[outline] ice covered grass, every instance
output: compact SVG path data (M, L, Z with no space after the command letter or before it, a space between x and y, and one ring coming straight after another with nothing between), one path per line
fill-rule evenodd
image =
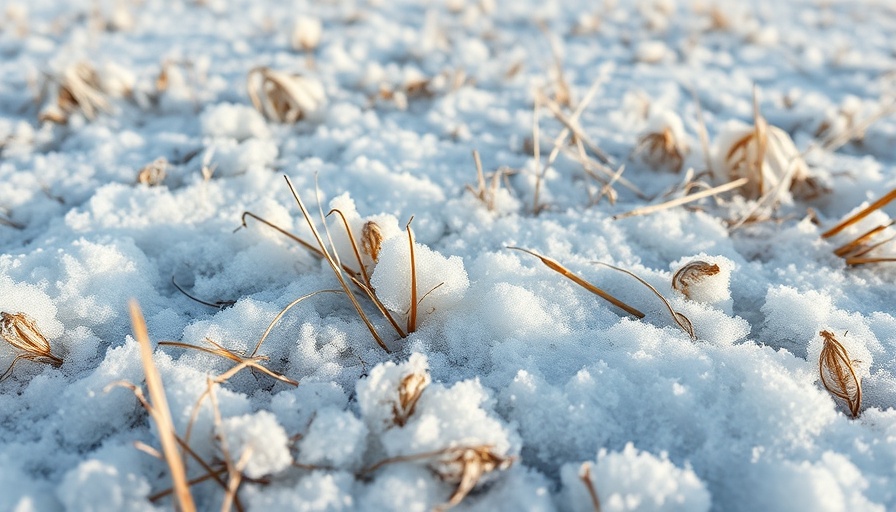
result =
M68 2L9 0L0 13L0 366L0 510L189 510L377 510L611 510L891 510L896 508L896 319L892 310L894 153L893 8L879 2L553 2L230 2L218 1ZM133 337L127 300L140 300L146 330Z

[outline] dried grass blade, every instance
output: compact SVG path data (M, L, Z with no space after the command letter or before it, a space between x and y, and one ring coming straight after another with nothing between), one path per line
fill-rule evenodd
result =
M833 251L836 256L843 257L849 256L851 255L856 256L856 251L861 249L864 243L878 233L886 229L896 223L896 219L886 224L875 227L860 235L853 240L839 247Z
M406 226L406 230L408 235L410 255L410 275L411 279L410 300L410 308L407 321L407 330L408 334L415 332L417 320L417 309L418 305L417 296L417 280L415 256L415 243L413 233L410 227L413 217L413 215L409 220Z
M666 298L654 287L649 283L629 270L618 267L602 262L596 261L595 264L605 266L624 273L633 277L653 292L663 303L667 308L677 325L683 329L690 337L694 342L698 339L695 333L694 328L690 320L683 314L674 310Z
M659 204L634 209L626 213L613 216L614 221L624 218L648 214L686 204L703 198L712 196L732 190L743 186L749 182L749 178L741 178L725 184L681 197Z
M237 302L233 300L223 300L212 303L198 298L185 291L175 280L174 276L172 276L171 281L173 286L181 293L190 299L201 304L219 309L225 309L234 305Z
M594 512L601 512L601 506L598 494L592 481L591 468L591 464L587 462L580 467L579 476L586 488L590 496Z
M329 264L336 277L352 304L379 346L388 353L391 352L382 339L353 294L352 294L344 277L340 266L329 253L309 213L290 180L288 176L284 175L289 188L314 236L319 245L320 251Z
M829 238L839 233L848 227L858 222L877 210L888 204L896 198L896 189L894 189L867 207L853 215L845 219L840 223L822 234L822 238Z
M537 215L541 209L539 202L540 190L544 172L548 166L541 166L540 153L539 114L540 103L538 94L536 95L533 107L533 124L532 128L533 138L533 157L535 168L536 181L535 186L533 200L533 213Z
M300 244L304 248L313 254L320 258L324 258L324 255L319 248L314 246L290 232L248 211L244 211L241 218L242 227L247 228L246 217L250 217L260 222L277 231Z
M369 278L354 236L343 213L338 209L332 209L327 213L327 217L334 213L338 214L342 221L346 233L351 245L354 254L359 266L361 275L365 283L369 283Z
M133 299L130 303L130 314L135 337L140 347L141 359L152 406L150 413L157 425L163 453L170 470L177 503L182 512L195 512L196 508L190 491L183 460L178 452L175 432L173 422L160 375L152 359L153 351L144 319L137 302Z
M712 167L709 137L705 122L701 105L696 89L692 85L690 88L692 96L694 100L699 130L698 130L705 163L708 172L711 178L716 178Z
M845 263L851 266L856 266L866 264L878 263L889 262L896 262L896 257L889 257L869 258L865 258L853 257L851 258L846 258Z
M541 260L544 265L589 291L597 295L630 314L640 319L644 317L644 313L612 296L608 293L573 273L557 261L524 248L508 246L507 248L527 253Z
M260 338L250 355L250 357L256 355L261 346L268 336L278 321L292 308L304 300L321 293L343 293L342 290L327 289L325 290L320 290L310 293L298 298L293 301L280 311L270 323L268 327Z
M851 359L845 348L830 331L822 330L820 334L825 342L819 357L819 372L822 384L831 394L845 401L853 418L858 417L860 411L862 396L861 381L856 372Z

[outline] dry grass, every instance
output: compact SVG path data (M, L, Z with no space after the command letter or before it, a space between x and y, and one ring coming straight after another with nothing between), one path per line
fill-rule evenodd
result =
M267 118L278 122L291 124L303 119L319 109L324 100L324 92L320 83L301 75L288 73L271 69L266 67L256 67L249 71L247 78L247 88L250 99L255 108Z
M393 420L394 424L400 427L404 426L415 411L416 405L425 390L431 382L431 378L428 372L411 372L401 378L398 390L398 401L393 404Z
M21 312L13 314L0 311L0 337L15 349L19 351L6 371L0 377L0 381L6 379L12 372L16 364L21 360L28 360L58 367L62 365L63 360L52 354L49 342L37 327L34 319Z
M690 320L683 314L674 310L669 302L658 290L643 279L632 272L628 270L605 263L601 262L595 262L595 263L624 273L634 278L653 292L663 303L669 312L676 324L689 335L691 339L696 341L697 337L695 333L694 328Z
M225 309L234 305L237 302L234 300L220 300L213 302L206 301L198 298L184 290L175 280L172 275L171 281L173 286L181 293L190 299L201 304L218 309Z
M516 457L509 457L496 453L491 445L479 445L477 446L460 446L416 454L399 456L384 459L360 471L360 476L368 475L388 464L429 460L429 467L441 480L457 486L454 492L447 502L434 507L433 511L442 511L447 510L459 504L475 487L486 474L499 470L507 470L513 463Z
M580 468L579 472L579 476L586 488L589 494L594 512L601 512L601 506L598 494L592 479L591 468L591 464L588 462L584 462Z
M541 260L544 265L589 291L601 297L615 306L640 319L646 316L642 312L618 299L610 294L573 273L557 261L530 250L518 247L507 247L507 248L527 253Z
M680 172L687 152L687 148L682 141L679 141L670 127L666 126L659 131L653 131L642 135L632 153L634 155L639 155L644 162L654 169L668 169L674 172Z
M391 352L363 309L355 296L350 289L341 265L337 261L336 257L328 250L307 209L288 177L284 176L288 186L302 213L308 226L311 230L318 245L319 252L329 264L342 289L352 304L358 314L379 346L388 353ZM375 296L374 292L368 288L361 288L369 291L369 296ZM360 281L354 280L355 285Z
M860 412L862 397L861 380L857 374L854 365L855 361L852 360L846 350L830 331L822 330L820 334L825 342L819 358L819 373L822 384L832 395L845 401L853 418L857 418Z
M238 369L249 368L260 372L278 381L294 386L298 386L298 382L288 378L265 367L259 363L269 360L268 356L250 355L248 356L243 353L231 350L217 343L209 338L204 339L211 347L205 347L181 342L169 341L163 341L158 343L159 346L169 346L194 350L218 356L235 362ZM231 373L233 369L215 379L224 381L237 372Z
M85 62L79 62L65 69L61 75L56 77L47 76L41 91L38 103L42 103L44 98L49 95L55 96L50 103L45 106L38 115L39 121L48 121L59 124L65 124L73 113L79 111L89 120L94 119L99 112L109 110L109 105L106 94L101 85L101 80L93 66Z
M150 400L148 412L156 423L163 454L170 471L177 504L180 512L194 512L196 508L190 490L184 463L179 451L172 419L161 377L152 359L153 351L143 316L136 301L130 301L130 314L135 337L140 347L141 360L143 365Z
M483 203L488 211L494 211L496 198L500 189L501 179L505 174L502 170L496 171L487 179L483 171L480 155L477 150L473 150L473 156L477 174L477 185L475 189L470 185L466 185L466 190Z
M844 259L848 265L860 265L865 264L896 261L896 256L867 256L870 252L887 244L893 240L893 235L876 241L877 237L895 223L893 221L871 228L853 239L836 248L834 254ZM884 207L896 198L896 189L889 192L865 208L848 217L822 234L822 238L832 238L847 228L856 224L874 212Z
M25 225L14 221L11 218L9 210L4 208L0 207L0 225L4 225L16 229L21 230L25 228Z
M685 297L690 298L690 286L699 282L708 277L718 274L720 271L719 265L701 261L693 261L681 267L673 276L672 281L672 287L676 290L682 293Z
M713 196L745 186L749 182L748 178L744 177L722 185L690 194L658 204L638 208L622 214L614 215L612 218L616 220L634 216L644 215L664 210L686 204L704 198Z
M161 184L166 177L169 164L168 160L164 157L160 157L140 169L137 176L137 183L149 186L156 186Z

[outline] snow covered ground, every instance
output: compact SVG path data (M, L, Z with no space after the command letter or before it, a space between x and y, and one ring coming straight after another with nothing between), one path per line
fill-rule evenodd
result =
M194 349L158 345L155 352L177 433L208 466L185 454L188 478L217 475L190 487L199 510L219 510L230 485L240 484L234 506L247 510L424 510L459 501L455 510L593 510L588 478L606 510L896 510L896 272L892 262L848 267L833 249L896 215L891 204L831 239L821 233L896 186L896 120L887 114L896 93L896 11L891 2L838 0L448 1L3 0L0 26L0 312L28 315L61 362L20 360L0 385L0 510L171 510L169 465L146 451L161 450L157 426L122 380L144 387L144 372L128 313L128 299L139 300L151 338L250 355L270 323L291 301L320 290L342 290L328 262L253 218L240 219L246 210L317 245L283 177L288 176L326 238L317 208L338 208L355 235L375 297L397 322L394 328L360 287L348 284L388 351L380 346L344 292L314 294L285 313L255 353L276 377L244 368L219 385L207 381L232 369L234 360ZM762 179L682 206L626 217L629 211L737 180L735 140L754 132L753 90L769 136ZM863 387L859 417L824 388L818 376L825 329L846 348ZM264 71L292 90L294 124L268 119L252 105ZM551 258L645 315L639 320L542 264L536 257L507 247L521 247ZM337 213L326 222L341 263L361 271ZM696 341L678 326L662 301L635 278L594 262L626 268L651 284L693 325ZM695 277L688 297L671 287L675 271L694 260L716 270ZM413 215L417 328L408 329L412 301L408 223ZM0 342L0 372L23 351ZM486 181L478 185L472 150L479 152ZM777 201L756 202L778 182ZM702 149L700 110L712 148ZM884 244L868 255L896 254ZM577 129L561 139L565 120Z

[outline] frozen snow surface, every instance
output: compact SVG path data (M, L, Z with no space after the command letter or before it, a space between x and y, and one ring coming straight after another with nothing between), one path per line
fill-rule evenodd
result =
M233 505L245 510L522 510L592 511L592 488L606 511L896 510L896 267L889 263L849 267L832 250L896 214L887 205L835 238L821 238L823 232L896 186L896 120L887 114L896 93L896 7L884 0L395 1L117 0L3 0L0 22L0 312L25 313L63 362L20 359L0 385L0 511L172 510L170 472L159 457L158 428L123 381L144 387L143 367L127 313L128 299L138 299L154 344L167 339L207 350L160 345L154 349L177 433L192 449L184 458L199 510L220 510L228 486L239 485ZM819 382L820 330L832 331L848 353L864 391L858 418ZM750 169L730 170L737 151L756 159L754 119L753 92L772 140L748 185L666 210L628 216L626 212L727 183ZM639 320L542 264L537 258L508 246L543 254L645 314ZM325 259L283 176L294 184L323 240L370 325L364 323ZM677 325L661 300L635 278L595 262L629 269L652 285L693 325L696 341ZM687 294L671 287L677 270L695 261L712 270L693 276ZM22 351L0 341L0 372ZM286 310L257 348L265 330L289 303L320 290ZM295 233L311 250L253 217ZM241 357L265 368L230 371ZM471 151L481 155L481 182ZM889 255L886 244L868 254Z

